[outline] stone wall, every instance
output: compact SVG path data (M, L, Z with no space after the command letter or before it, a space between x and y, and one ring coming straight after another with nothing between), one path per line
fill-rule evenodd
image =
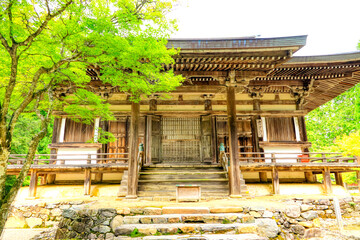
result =
M116 209L110 208L92 209L91 204L81 201L50 203L51 204L42 203L14 206L10 217L7 223L7 227L49 227L58 225L57 234L58 239L78 238L83 239L122 239L137 232L142 235L183 234L218 233L223 232L236 234L241 233L253 233L270 238L289 239L317 237L323 236L322 228L328 219L335 219L334 207L331 199L297 199L282 200L285 207L281 209L267 209L260 207L219 207L173 208L169 207L157 208L148 207L140 208L125 208ZM342 215L344 219L360 219L360 198L350 198L340 199ZM335 221L329 221L326 226L330 228ZM133 224L137 224L136 232Z

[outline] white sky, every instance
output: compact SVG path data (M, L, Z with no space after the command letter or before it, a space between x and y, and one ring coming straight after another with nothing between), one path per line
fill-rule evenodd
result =
M349 52L357 51L357 45L360 39L360 0L243 0L179 0L178 4L169 16L178 19L179 31L172 35L172 38L207 38L238 37L260 35L260 37L277 37L301 35L308 35L307 45L295 54L298 55L316 55Z

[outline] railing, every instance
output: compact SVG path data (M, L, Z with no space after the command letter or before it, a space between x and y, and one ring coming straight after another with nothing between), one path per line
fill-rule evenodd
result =
M129 154L127 153L81 153L79 154L36 154L32 162L33 165L80 165L105 164L114 165L118 164L127 163ZM8 161L10 165L23 165L26 159L26 154L11 154Z
M258 152L241 152L239 157L239 161L242 162L252 163L256 162L275 163L331 163L352 163L357 164L357 156L349 156L342 153L321 153L315 152L291 153L286 153L280 152L282 153L274 152L270 153Z
M144 148L142 143L140 143L139 146L139 150L137 160L137 166L138 180L139 178L141 169L143 165L143 161L144 159L143 154L144 156L143 152L144 154Z

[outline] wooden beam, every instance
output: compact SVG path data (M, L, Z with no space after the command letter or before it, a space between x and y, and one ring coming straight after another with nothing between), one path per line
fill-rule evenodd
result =
M138 178L137 165L137 159L139 132L139 128L140 108L140 104L138 103L133 102L131 106L131 113L130 136L129 153L128 170L128 187L127 198L137 198L137 182Z
M229 179L230 192L230 196L236 197L237 196L241 196L240 175L241 174L239 166L239 154L237 134L236 123L236 116L235 93L235 86L227 86L227 103L228 125L229 138L230 156Z
M46 179L47 183L48 184L54 184L56 179L56 174L47 174L47 181Z
M153 98L149 100L149 111L157 111L157 106L158 102L157 104L157 99Z
M261 183L266 183L267 181L267 172L259 172L259 178Z
M336 185L343 186L344 186L343 177L342 178L342 173L338 172L335 172L335 175Z
M37 187L38 179L37 171L33 169L34 170L30 170L31 175L30 179L29 190L29 197L31 198L35 198L36 196Z
M90 169L85 169L84 187L84 195L86 196L90 196L91 190L91 169L89 168Z
M279 178L278 171L276 167L273 167L272 170L272 180L273 194L275 195L280 194L280 189Z
M324 167L323 173L324 189L326 194L331 194L332 192L332 188L330 172L330 168L328 167Z

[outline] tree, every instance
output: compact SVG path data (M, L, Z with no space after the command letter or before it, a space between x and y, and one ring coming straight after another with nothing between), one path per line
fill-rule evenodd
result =
M99 80L131 95L133 101L138 101L141 96L161 91L170 91L180 84L181 78L170 71L164 71L163 65L173 63L172 55L177 51L166 48L166 40L175 26L173 21L168 20L165 15L172 7L171 2L164 0L5 0L0 3L0 107L0 230L1 233L8 215L9 208L27 174L40 142L46 135L53 109L58 108L68 112L71 116L80 118L89 123L97 116L110 119L112 117L105 100L92 91L87 85L91 79L86 74L86 68L90 67L96 71ZM39 131L35 132L31 138L22 169L10 191L5 191L6 172L14 139L14 133L21 128L21 118L30 113L36 118L33 123L38 125ZM72 87L71 105L68 101L53 97L53 88L59 84Z

